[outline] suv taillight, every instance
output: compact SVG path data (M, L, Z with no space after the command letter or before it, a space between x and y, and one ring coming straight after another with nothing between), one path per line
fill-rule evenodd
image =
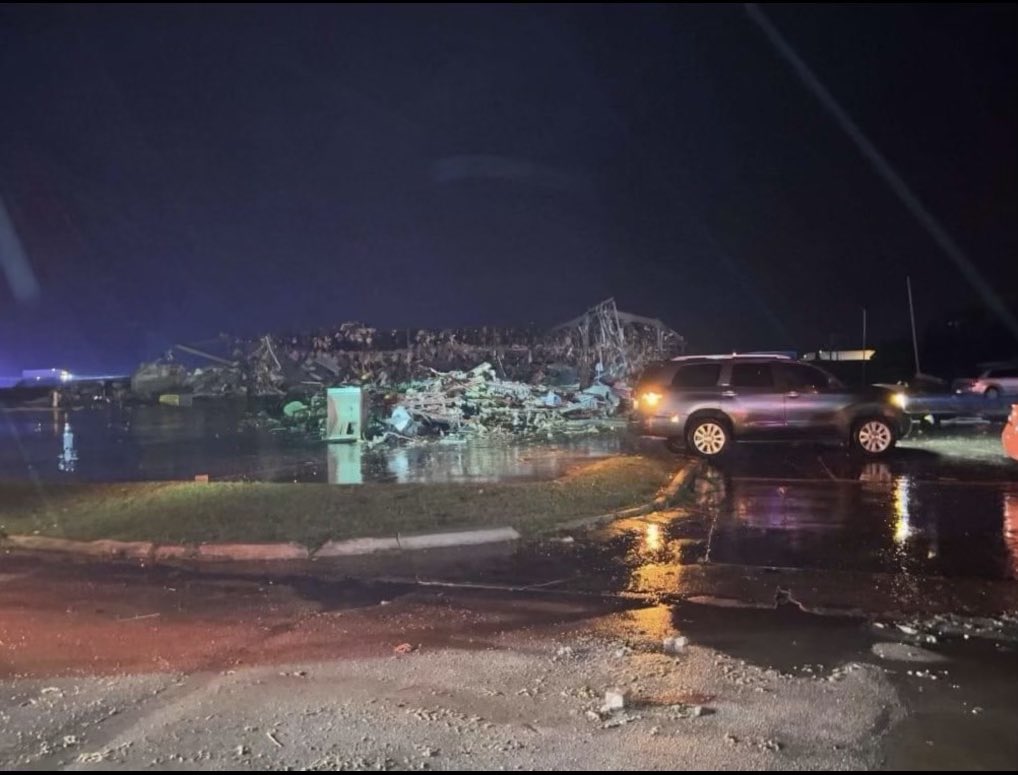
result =
M639 409L644 410L651 410L657 407L660 403L662 399L662 395L654 391L645 391L640 393L635 401L634 406Z

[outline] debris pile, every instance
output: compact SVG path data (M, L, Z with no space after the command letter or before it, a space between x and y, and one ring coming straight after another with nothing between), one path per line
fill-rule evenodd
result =
M223 366L210 366L195 369L186 375L183 381L183 387L194 395L203 396L226 396L236 394L242 387L242 378L240 373L235 369Z
M619 311L613 299L608 299L591 308L578 317L552 329L550 336L558 338L562 347L570 354L572 362L581 374L593 373L608 380L624 379L641 371L649 362L684 353L685 340L659 320Z
M485 362L468 371L434 372L431 378L411 382L400 395L388 419L388 426L397 434L410 437L429 431L475 435L500 434L545 434L564 431L572 420L602 418L613 414L622 402L621 397L608 386L599 382L581 391L578 387L566 390L503 379L497 376L491 363Z
M607 299L576 318L544 333L532 328L484 327L436 331L420 329L382 330L352 322L316 332L242 340L223 336L201 348L179 344L160 361L143 364L132 377L132 392L147 400L174 391L209 397L278 397L280 411L285 399L304 399L308 410L277 416L279 423L308 430L321 426L325 402L309 400L328 386L355 385L365 388L376 431L404 436L432 433L549 433L566 428L571 421L609 416L630 398L627 380L650 362L680 354L686 348L683 338L658 320L617 311L614 300Z
M144 398L151 398L163 393L168 393L178 390L183 386L188 374L184 366L176 362L163 360L149 363L143 363L134 373L131 378L131 391L137 396Z

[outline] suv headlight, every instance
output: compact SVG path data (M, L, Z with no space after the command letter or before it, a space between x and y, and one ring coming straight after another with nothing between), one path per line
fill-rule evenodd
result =
M902 410L906 409L908 405L908 396L903 392L895 392L891 397L891 402Z

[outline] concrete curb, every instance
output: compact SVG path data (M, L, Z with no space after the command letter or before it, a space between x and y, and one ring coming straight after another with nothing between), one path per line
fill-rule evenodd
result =
M517 541L522 537L514 527L503 526L494 528L384 537L369 537L327 542L316 550L291 542L276 543L164 544L109 540L84 541L32 535L16 535L0 536L0 547L33 551L52 551L97 557L134 559L158 563L180 561L214 562L233 561L296 561L365 555L381 552L396 552ZM651 502L635 507L592 517L580 518L555 525L557 530L569 530L593 526L620 519L642 516L667 507L700 467L700 461L690 461L679 470Z
M584 517L560 523L555 527L559 530L573 530L602 525L620 519L643 516L652 512L654 508L652 502L643 505L615 512L611 512L591 517Z
M315 558L324 558L350 556L354 556L386 551L397 551L401 548L397 537L390 538L361 538L327 542L311 555Z
M477 530L434 533L405 536L362 538L328 542L315 551L297 543L229 544L209 544L187 545L176 544L156 545L150 542L128 542L107 540L81 541L41 536L5 536L0 543L3 548L66 553L96 557L135 559L154 562L193 561L222 562L297 561L313 559L364 555L387 551L413 551L422 549L477 545L520 540L520 535L512 526Z
M110 540L81 541L43 536L25 535L12 535L5 538L2 544L11 548L40 551L49 551L82 554L90 556L111 557L119 557L135 559L149 559L153 553L154 545L150 542L131 542Z
M152 542L133 542L110 540L98 540L87 542L84 548L84 553L95 556L103 556L120 557L134 559L148 559L153 555L154 546Z
M698 460L690 460L675 473L669 483L664 486L653 500L643 505L591 517L586 517L560 523L555 527L560 530L573 530L602 525L621 519L639 517L668 508L681 490L689 484L692 477L702 469L702 462Z
M85 542L41 536L25 535L9 535L4 538L4 546L21 549L64 552L78 552Z
M672 504L679 492L691 482L692 478L702 470L703 462L697 458L690 461L680 468L665 487L659 493L652 503L653 509L658 510L666 508Z
M399 547L405 550L411 550L460 546L467 546L518 540L521 536L514 528L510 527L495 528L478 530L423 534L407 536L397 535Z
M189 545L182 545L169 544L165 545L157 545L154 549L152 559L155 563L170 560L192 559L197 556L197 546Z
M194 559L201 560L260 561L295 560L304 560L309 558L309 550L302 545L294 543L267 543L265 544L202 544L197 546L197 552Z

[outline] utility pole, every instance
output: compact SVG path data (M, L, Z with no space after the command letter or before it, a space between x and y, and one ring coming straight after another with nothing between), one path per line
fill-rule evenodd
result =
M906 280L908 295L911 326L916 373L917 377L921 373L918 348L916 328L912 290L910 276L907 276Z
M862 309L862 356L861 360L862 364L862 383L864 387L866 383L867 340L867 311L864 306Z

